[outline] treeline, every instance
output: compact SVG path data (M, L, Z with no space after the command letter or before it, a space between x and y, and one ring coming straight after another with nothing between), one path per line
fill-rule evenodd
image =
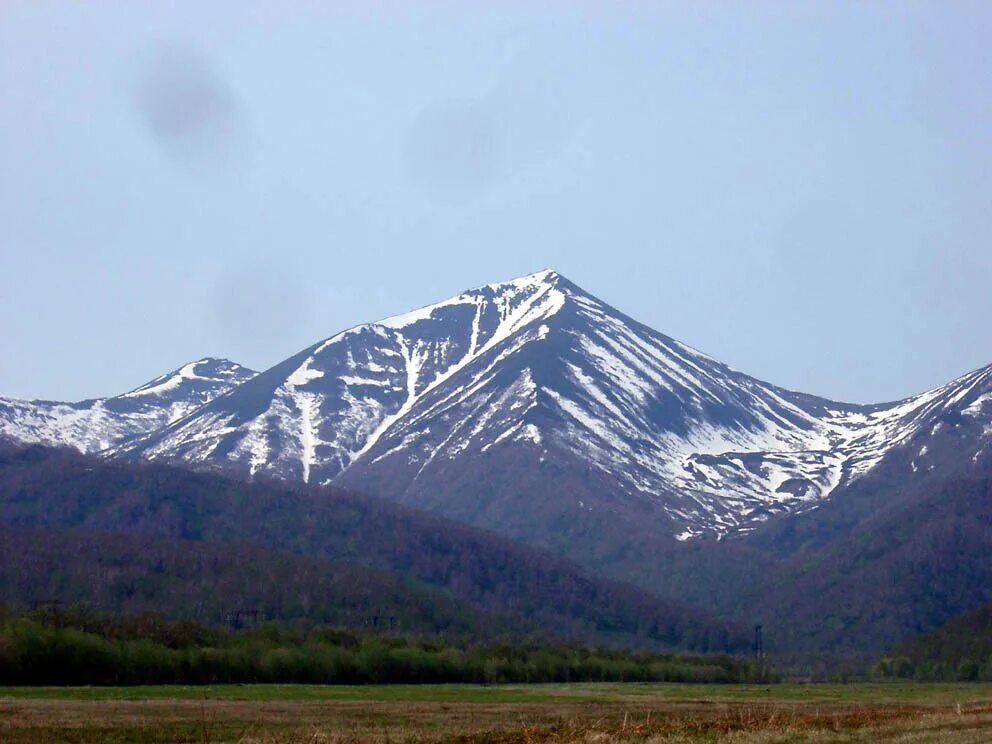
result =
M992 681L992 602L958 617L938 629L909 639L877 663L873 671L876 676L886 678L907 678L930 681Z
M0 685L102 685L260 683L314 683L318 684L572 682L585 681L662 681L719 683L754 681L758 675L748 663L727 655L689 656L632 652L570 644L532 642L479 645L450 644L436 638L409 638L364 633L323 626L303 632L268 623L238 632L185 621L173 622L154 615L118 617L73 608L63 612L7 610L0 611Z
M914 659L906 656L884 657L872 668L872 675L877 678L908 679L919 681L953 681L968 682L975 681L992 682L992 655L983 658L963 656L955 660L950 659L941 661Z

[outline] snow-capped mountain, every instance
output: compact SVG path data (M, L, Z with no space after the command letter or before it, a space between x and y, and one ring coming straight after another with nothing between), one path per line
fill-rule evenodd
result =
M952 414L978 417L987 423L975 457L987 454L992 418L992 367L963 376L948 385L898 403L870 406L843 404L785 390L749 377L620 313L552 271L473 289L441 303L344 331L305 350L163 428L115 448L113 454L212 466L252 476L268 476L317 483L341 483L516 535L552 529L607 513L679 538L749 529L774 514L801 511L817 505L839 486L871 470L892 448L919 440Z
M49 401L0 398L0 438L20 443L40 443L48 445L73 447L83 452L94 452L118 445L135 436L157 430L175 421L254 376L256 372L225 359L205 358L187 364L129 392L117 396L71 403Z

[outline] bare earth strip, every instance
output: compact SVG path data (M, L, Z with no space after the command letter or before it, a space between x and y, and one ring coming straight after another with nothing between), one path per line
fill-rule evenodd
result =
M384 699L404 692L393 688L300 688L300 699L291 699L296 688L209 688L213 697L196 698L156 697L157 688L143 688L149 699L79 699L82 690L0 690L0 741L12 744L62 742L269 742L495 742L737 742L742 744L780 742L992 742L992 685L824 686L778 686L767 688L625 685L549 686L485 688L450 686L416 688L403 699ZM311 699L323 689L331 699ZM113 688L91 692L114 695ZM240 693L242 699L224 698ZM364 695L365 699L340 699Z

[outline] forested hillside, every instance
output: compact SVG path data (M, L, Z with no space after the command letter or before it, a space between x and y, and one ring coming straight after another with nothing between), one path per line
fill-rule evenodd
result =
M391 573L407 582L446 592L454 599L486 614L526 617L528 626L558 637L597 637L623 643L653 644L703 651L747 649L748 636L626 584L592 577L564 559L396 505L327 488L311 488L272 483L251 483L163 466L107 462L64 451L30 448L0 454L0 523L11 530L86 530L166 540L184 540L212 544L234 556L247 545L324 561L346 561Z
M229 545L73 529L64 530L0 528L0 598L23 605L88 606L124 616L155 611L208 624L237 626L277 618L284 624L305 627L317 624L478 638L534 632L534 626L518 615L487 614L441 590L406 582L391 574L357 564L324 560L247 545Z
M992 681L992 602L980 608L953 619L942 627L929 633L912 637L897 646L879 662L875 669L877 676L911 678L926 680Z

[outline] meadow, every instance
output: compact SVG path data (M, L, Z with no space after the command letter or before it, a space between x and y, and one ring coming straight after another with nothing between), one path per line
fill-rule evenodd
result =
M0 741L11 744L61 742L239 742L464 742L741 742L992 742L992 684L889 683L838 684L720 685L621 683L499 685L384 685L380 686L254 685L98 687L0 687Z

